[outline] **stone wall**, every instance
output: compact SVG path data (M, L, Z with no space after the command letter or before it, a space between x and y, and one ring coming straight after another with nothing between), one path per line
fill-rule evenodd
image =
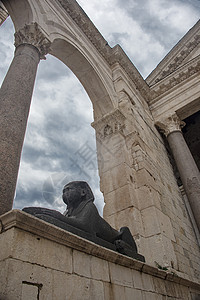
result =
M196 282L192 282L173 273L164 271L106 249L40 220L20 211L15 210L1 216L0 253L0 281L1 285L0 294L0 300L23 300L62 299L91 300L102 299L109 300L136 299L151 300L184 299L197 300L200 296L200 285Z
M101 190L104 195L105 204L104 211L104 216L109 223L114 227L118 229L123 226L129 226L140 250L146 258L146 261L154 267L156 263L182 274L187 274L188 278L200 278L200 255L199 246L192 225L189 215L184 204L184 200L178 187L163 139L154 124L154 120L147 104L137 91L133 83L131 83L119 64L116 64L113 70L113 78L119 101L118 110L102 119L93 125L97 132L97 141L98 157L104 159L98 163L101 181Z

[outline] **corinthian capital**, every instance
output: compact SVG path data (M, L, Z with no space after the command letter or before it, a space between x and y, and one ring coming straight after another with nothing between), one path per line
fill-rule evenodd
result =
M171 115L163 118L155 123L156 126L159 127L160 131L164 133L166 137L171 133L175 131L181 131L181 129L185 126L185 122L181 121L179 117L178 117L176 113L175 113Z
M22 29L18 30L15 34L15 47L17 47L20 45L24 44L28 44L33 46L37 48L40 54L40 59L45 59L45 55L48 53L51 43L37 23L30 23L32 24L25 25Z

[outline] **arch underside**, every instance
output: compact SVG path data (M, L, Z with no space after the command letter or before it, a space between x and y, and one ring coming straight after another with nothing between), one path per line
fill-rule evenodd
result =
M40 25L45 32L48 32L48 38L52 41L50 54L56 57L64 63L75 75L79 80L88 94L93 106L94 116L94 120L99 119L114 109L114 103L115 93L112 82L111 71L109 70L110 74L108 75L102 67L100 62L98 61L99 57L92 50L86 43L86 41L82 41L73 28L70 28L71 24L67 26L59 24L60 22L51 21L49 16L42 14L42 4L38 2L38 9L36 12L36 3L26 0L7 0L2 1L5 5L10 15L15 27L16 31L24 27L25 24L36 22ZM38 12L40 6L40 14ZM54 21L56 17L54 16Z

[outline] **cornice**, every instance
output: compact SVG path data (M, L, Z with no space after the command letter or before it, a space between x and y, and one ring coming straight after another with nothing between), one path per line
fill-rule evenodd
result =
M155 84L172 73L178 68L179 68L182 63L185 59L194 49L200 42L200 34L198 35L193 37L193 40L188 42L189 43L185 44L181 51L172 61L162 72L159 77L155 80Z
M194 59L181 67L172 74L162 80L158 83L151 87L150 92L150 98L151 100L149 101L151 104L155 102L157 98L168 92L175 87L177 87L181 84L185 82L193 76L199 74L200 70L200 56L199 56Z
M176 70L181 67L182 64L184 64L184 61L195 48L199 45L200 41L200 19L186 34L177 44L165 57L159 64L146 79L146 82L151 86L165 78L171 74Z
M125 71L136 86L136 88L141 94L146 101L148 99L149 87L148 85L142 77L139 72L119 45L117 45L113 48L110 47L107 42L92 22L84 11L75 0L57 0L65 10L67 13L73 20L83 32L110 66L113 66L117 61L120 65Z

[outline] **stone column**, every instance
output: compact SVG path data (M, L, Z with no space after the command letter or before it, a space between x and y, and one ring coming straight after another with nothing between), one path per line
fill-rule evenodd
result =
M173 154L177 167L179 171L182 182L189 201L196 222L199 230L200 230L200 173L195 162L187 145L183 136L181 129L184 125L184 122L181 121L175 113L173 115L161 121L156 123L164 133L166 136Z
M14 57L0 90L0 166L1 170L0 175L0 215L12 209L12 205L15 191L20 159L29 111L33 90L38 64L41 58L44 58L47 53L50 43L42 31L36 23L27 25L22 29L15 33L15 43L16 49Z

